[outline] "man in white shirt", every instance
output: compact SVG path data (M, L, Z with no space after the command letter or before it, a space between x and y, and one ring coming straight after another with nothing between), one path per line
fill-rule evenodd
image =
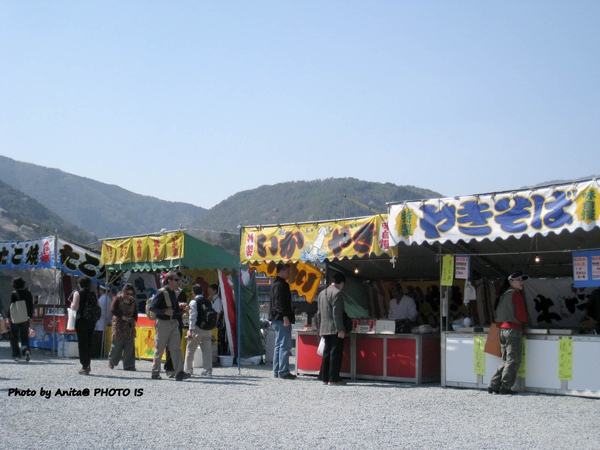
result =
M417 310L415 300L407 295L404 294L402 286L398 284L392 290L393 297L390 301L388 318L398 320L407 320L413 322L417 319Z
M112 299L107 295L106 287L101 283L98 287L98 301L103 313L100 318L96 323L93 340L92 349L92 357L104 357L104 350L105 339L104 335L106 326L111 324L112 315L110 312L110 307Z

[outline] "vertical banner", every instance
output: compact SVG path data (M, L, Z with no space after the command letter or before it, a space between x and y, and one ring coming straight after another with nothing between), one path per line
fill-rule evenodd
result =
M517 373L517 377L521 378L525 378L526 377L527 347L527 338L523 337L522 358L520 366Z
M132 260L137 263L138 262L144 262L149 259L150 249L151 242L148 236L142 236L138 237L131 238L132 244Z
M462 279L467 280L470 276L470 257L467 255L455 255L455 279Z
M442 268L442 273L441 286L453 286L454 264L454 255L443 255Z
M160 237L160 241L164 248L164 260L174 260L183 258L184 244L184 236L183 232L177 232L175 233L169 233L164 235Z
M572 380L573 351L573 342L571 338L559 338L558 369L558 378L561 380Z
M485 375L485 356L484 349L486 340L485 336L474 336L474 375Z

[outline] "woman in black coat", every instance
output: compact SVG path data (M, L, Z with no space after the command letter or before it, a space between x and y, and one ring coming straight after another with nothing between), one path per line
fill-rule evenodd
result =
M12 281L12 286L14 290L11 295L11 306L18 301L24 301L26 306L27 314L26 320L19 323L14 323L15 318L11 317L11 312L9 307L8 316L10 320L12 357L15 361L19 361L21 357L25 357L25 361L29 362L31 356L29 342L29 337L30 319L33 315L33 297L26 284L22 278L18 277ZM21 343L21 347L19 347L19 340Z

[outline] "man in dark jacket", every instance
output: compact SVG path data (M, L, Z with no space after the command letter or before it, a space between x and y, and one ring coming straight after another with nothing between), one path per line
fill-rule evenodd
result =
M297 377L289 372L289 357L291 350L291 340L292 324L295 323L295 319L289 285L286 280L289 276L290 270L289 264L281 262L277 266L277 275L271 287L269 306L269 318L276 333L274 349L273 363L274 377L284 379L294 379Z

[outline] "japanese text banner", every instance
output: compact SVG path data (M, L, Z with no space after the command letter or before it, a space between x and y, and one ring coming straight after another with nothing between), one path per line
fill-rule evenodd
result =
M384 254L390 251L389 233L386 214L371 217L340 220L333 222L321 222L309 224L295 224L260 227L245 227L242 232L242 244L240 250L240 259L242 263L254 262L289 261L298 261L311 262Z
M119 264L182 259L184 256L184 233L181 231L172 233L168 233L158 236L144 236L121 239L103 240L102 245L101 263L105 264Z
M577 229L590 230L599 226L600 200L598 185L595 179L579 183L572 183L550 187L503 193L440 199L393 204L389 206L389 225L391 245L396 245L401 242L408 244L428 242L452 242L490 239L527 236L538 234L546 235L552 232L557 234L565 230L573 231Z
M56 263L55 252L55 237L47 237L34 240L7 242L0 242L0 269L51 268L55 267Z
M105 267L100 261L100 255L59 238L58 243L58 252L60 259L60 267L62 272L80 276L86 276L96 282L104 282L105 274Z
M287 280L290 286L290 289L297 292L299 296L305 296L308 303L313 301L318 289L322 276L321 271L309 263L300 261L291 266L290 274ZM258 264L250 264L250 266L260 272L272 277L277 277L277 264L273 262L267 264L263 262Z

